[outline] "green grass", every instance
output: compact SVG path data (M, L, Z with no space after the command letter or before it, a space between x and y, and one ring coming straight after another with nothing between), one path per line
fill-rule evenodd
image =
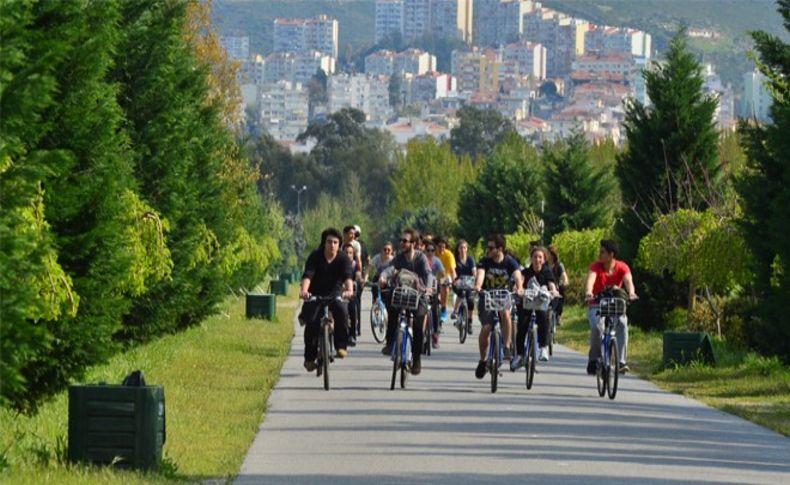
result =
M664 369L662 363L663 342L662 335L656 332L645 332L632 325L629 329L628 361L633 372L652 381L664 389L697 399L709 405L769 428L790 437L790 367L783 365L777 358L768 358L730 348L724 342L714 339L714 350L717 360L716 366L693 363L687 366ZM563 324L557 334L559 342L579 351L586 352L589 347L589 328L584 307L567 307L563 319Z
M195 481L210 478L229 480L236 475L261 421L271 389L276 383L293 336L293 320L297 305L294 289L289 297L278 299L276 321L246 320L244 313L244 299L232 297L223 303L218 314L195 327L175 335L167 336L114 357L108 364L90 368L83 382L119 383L127 373L138 368L144 371L147 383L164 385L167 410L167 440L164 450L165 458L160 473L145 473L69 464L65 461L67 436L67 393L63 392L43 404L36 416L20 416L6 409L0 410L0 471L3 483L12 484L80 483L154 483L178 481Z

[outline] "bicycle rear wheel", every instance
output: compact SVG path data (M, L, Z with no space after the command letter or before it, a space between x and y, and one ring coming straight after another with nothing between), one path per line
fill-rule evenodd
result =
M431 354L432 341L433 329L433 315L432 310L429 310L427 321L427 327L424 333L423 353L430 357ZM422 322L419 323L422 324Z
M491 382L491 392L494 393L497 391L501 349L500 348L500 343L501 339L499 330L496 330L490 334L493 357L492 355Z
M398 372L401 366L402 345L403 341L403 335L402 330L399 329L398 332L395 346L392 353L393 367L391 379L391 383L390 390L394 390Z
M608 365L607 384L608 397L613 400L617 393L619 377L618 366L618 346L616 338L612 338L610 345L610 352Z
M375 301L374 301L370 311L370 321L372 334L377 343L381 343L385 340L386 330L386 324L387 316L386 309L384 309Z
M468 327L467 328L468 310L466 302L462 302L459 308L457 315L457 319L459 331L459 340L461 344L465 343L467 337L467 333Z
M330 388L329 371L330 351L330 326L327 322L323 322L322 327L323 328L321 349L322 359L322 368L324 389L328 391Z
M556 328L557 316L555 312L551 310L550 315L550 334L548 339L549 341L549 355L553 357L553 347L556 340L555 336L556 334Z
M525 360L526 380L526 389L530 390L533 385L536 366L535 351L536 353L536 343L537 333L535 327L533 326L531 331L527 335L528 343L525 350L526 355L524 356Z

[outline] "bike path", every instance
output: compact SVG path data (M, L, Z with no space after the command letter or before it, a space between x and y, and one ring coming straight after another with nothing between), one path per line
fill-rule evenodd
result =
M410 377L406 389L389 390L392 365L372 338L367 318L369 296L363 306L363 336L346 360L336 360L330 370L332 390L323 391L322 380L302 369L302 329L296 325L296 334L279 382L270 396L265 418L236 479L236 484L310 484L315 483L372 484L432 483L453 485L488 483L616 484L719 483L790 483L790 439L686 397L667 392L646 381L627 375L621 378L615 401L598 397L594 378L585 374L586 357L559 345L550 363L540 363L532 391L525 388L524 372L504 371L496 394L490 393L490 378L476 380L478 321L474 326L475 334L460 346L454 326L446 324L440 347L431 357L423 357L422 375Z

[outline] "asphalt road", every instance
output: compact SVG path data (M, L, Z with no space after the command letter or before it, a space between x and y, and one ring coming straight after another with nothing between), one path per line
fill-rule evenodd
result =
M489 377L479 381L473 376L477 358L476 341L479 325L475 323L475 336L460 346L454 327L446 323L440 349L424 359L422 375L410 377L407 389L389 390L391 362L382 355L365 322L361 342L344 361L336 360L331 369L332 390L323 391L322 380L302 369L302 331L298 326L292 349L269 403L265 419L235 482L239 484L293 484L310 483L371 484L433 483L453 485L488 483L621 484L642 483L751 483L790 484L790 439L690 399L660 390L650 383L631 376L622 377L615 401L598 397L594 378L585 374L586 357L560 346L549 363L541 363L532 391L525 388L523 372L503 374L497 394L490 393ZM362 321L367 321L365 304Z

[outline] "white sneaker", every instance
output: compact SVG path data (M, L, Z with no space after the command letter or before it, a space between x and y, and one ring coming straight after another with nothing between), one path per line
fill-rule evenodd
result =
M540 352L539 360L542 361L549 361L549 358L548 347L541 347Z

